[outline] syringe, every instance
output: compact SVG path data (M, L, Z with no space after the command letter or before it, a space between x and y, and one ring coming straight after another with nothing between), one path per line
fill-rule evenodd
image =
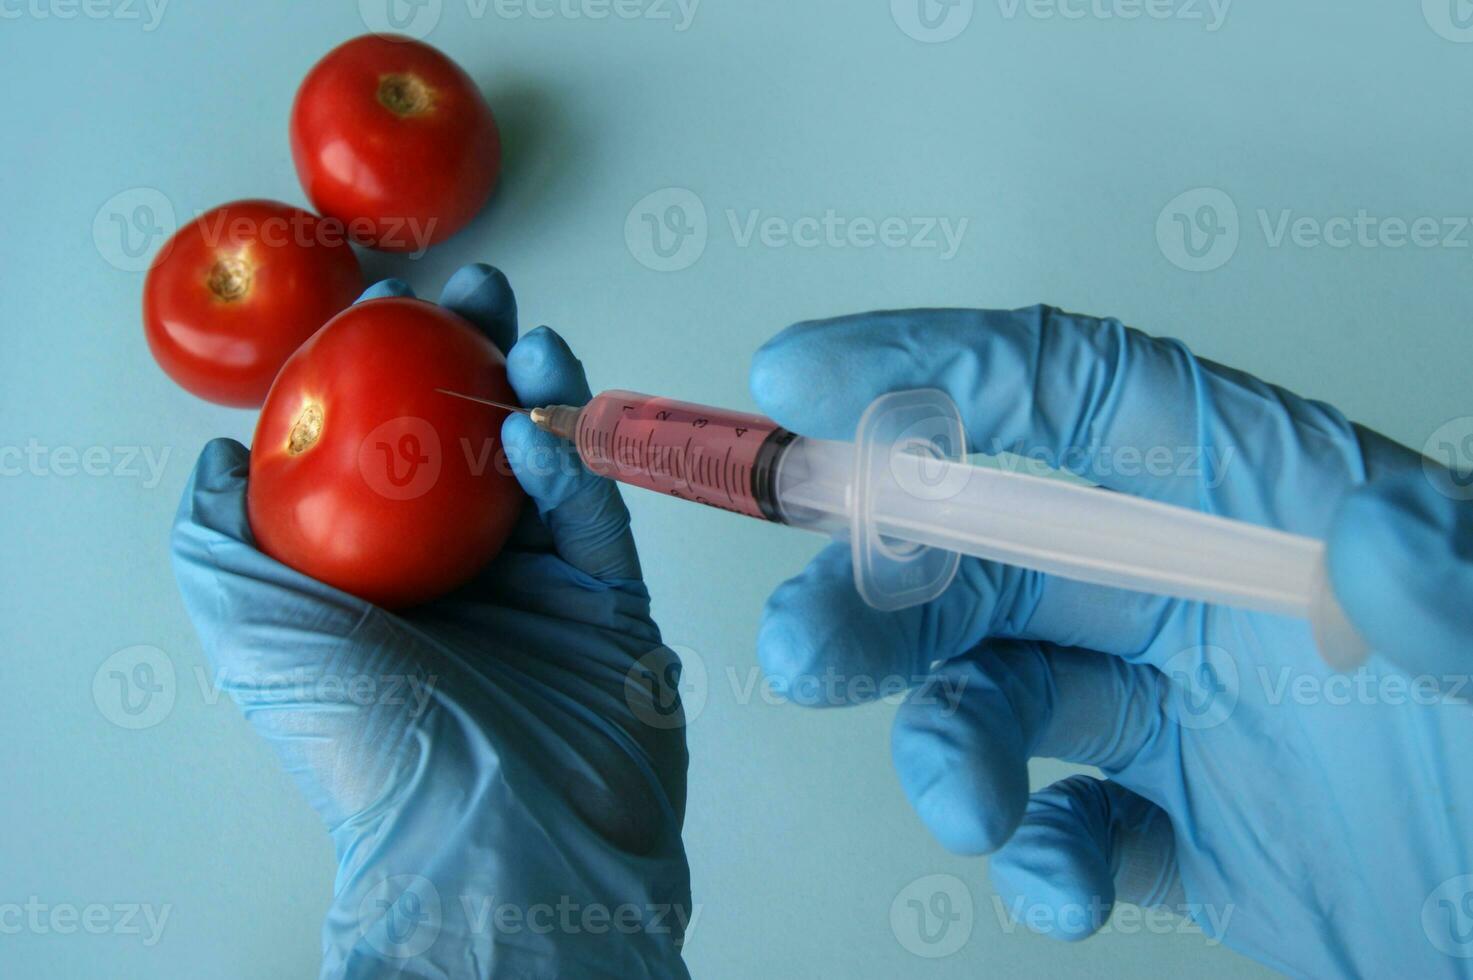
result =
M704 504L850 541L857 589L870 605L883 609L904 608L936 597L950 584L963 554L1091 583L1307 619L1323 658L1345 670L1363 662L1368 651L1332 595L1325 569L1322 541L1103 489L968 463L961 415L945 392L928 389L883 395L864 413L853 443L799 437L765 417L620 390L603 391L584 406L553 405L526 409L448 393L530 416L536 426L573 442L584 465L603 477Z

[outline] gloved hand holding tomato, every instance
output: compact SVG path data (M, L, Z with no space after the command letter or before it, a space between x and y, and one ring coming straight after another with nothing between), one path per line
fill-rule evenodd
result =
M679 659L661 642L617 485L589 473L567 449L519 415L503 418L490 410L519 484L536 506L522 508L505 547L458 590L405 611L391 612L283 564L258 549L260 455L282 449L217 439L204 449L182 500L173 534L174 564L186 606L221 683L277 754L330 831L340 865L323 931L323 976L551 976L687 977L679 949L694 915L682 835L688 759L678 693ZM372 315L364 336L389 336L443 327L469 362L454 369L489 393L502 361L462 335L474 325L487 348L507 350L505 375L515 396L528 403L582 403L591 396L581 367L559 335L542 327L516 341L516 306L504 276L484 266L469 266L452 277L441 298L444 321L409 295L402 283L381 283L289 364L266 406L262 430L276 434L277 396L311 392L322 401L321 429L310 452L324 452L325 480L365 483L350 439L339 438L340 399L379 395L382 406L350 401L351 411L435 411L410 382L393 382L394 368L417 372L436 365L434 356L397 349L369 357L383 389L305 369L340 341L326 333ZM326 522L347 491L301 477L298 512ZM404 528L348 505L340 534L393 535ZM460 424L460 400L445 400L444 426ZM368 426L375 417L347 419L348 427ZM567 914L577 928L552 928ZM317 390L308 378L338 385Z

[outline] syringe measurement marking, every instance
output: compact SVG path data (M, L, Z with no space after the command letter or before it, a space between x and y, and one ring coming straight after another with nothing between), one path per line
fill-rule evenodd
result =
M718 419L706 414L687 412L685 406L674 406L645 414L648 404L624 403L605 411L606 426L592 421L582 429L580 445L595 451L589 461L596 470L629 483L755 517L751 500L754 471L744 437L754 432L744 416ZM671 443L664 442L682 428L686 428L688 438ZM624 423L633 423L637 430L631 433Z

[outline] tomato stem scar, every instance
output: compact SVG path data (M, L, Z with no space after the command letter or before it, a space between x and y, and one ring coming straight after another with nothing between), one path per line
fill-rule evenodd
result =
M424 80L415 75L406 73L394 73L381 76L377 93L378 100L385 108L399 116L411 116L427 113L434 105L434 91Z
M287 450L290 455L298 455L310 448L320 437L323 426L323 412L321 406L315 403L308 403L303 410L289 432Z
M220 301L231 302L241 299L249 292L252 279L252 266L244 259L238 256L220 257L212 267L207 279L207 287Z

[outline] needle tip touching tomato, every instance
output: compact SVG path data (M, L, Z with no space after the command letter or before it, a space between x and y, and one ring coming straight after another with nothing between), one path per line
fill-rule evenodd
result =
M450 58L428 45L406 38L366 35L349 41L332 50L311 69L298 90L291 112L291 148L298 175L310 200L321 213L341 219L357 242L390 251L419 251L456 233L486 204L498 178L501 160L500 135L492 112L472 80Z
M520 511L523 495L501 452L500 429L505 415L436 389L515 404L502 354L487 337L453 312L414 298L383 298L360 303L339 314L297 351L282 368L263 407L252 447L247 498L248 518L258 546L269 555L310 576L382 606L394 608L425 602L467 581L500 551Z
M280 366L305 339L352 302L363 286L357 258L341 234L308 211L271 200L243 200L213 208L177 231L154 259L144 285L143 316L146 339L154 357L166 373L188 391L213 402L240 407L260 406Z

